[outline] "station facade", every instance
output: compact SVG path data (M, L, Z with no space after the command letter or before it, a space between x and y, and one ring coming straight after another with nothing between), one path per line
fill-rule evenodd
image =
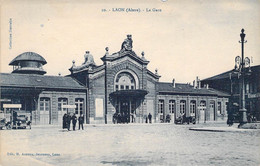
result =
M78 115L83 114L85 118L85 123L113 123L116 114L127 117L125 123L145 123L147 118L148 114L152 114L152 121L156 123L165 122L167 115L171 117L171 122L174 122L176 118L183 116L190 117L195 117L197 122L218 121L226 120L227 112L228 94L208 87L209 86L201 87L199 79L194 80L193 85L187 84L175 83L175 79L171 82L159 82L160 77L157 71L153 72L148 69L149 62L145 57L143 52L139 57L132 49L132 36L128 35L121 47L120 51L110 54L107 47L105 54L101 59L104 63L101 65L96 65L93 57L88 50L84 56L84 62L81 66L76 66L74 61L70 70L71 74L67 76L45 76L42 67L47 62L39 55L35 53L24 53L15 58L10 64L14 66L14 71L11 73L1 73L1 110L3 110L3 103L22 103L22 109L31 113L31 119L34 124L61 124L61 120L64 113L68 112L75 113ZM64 105L72 106L66 108Z

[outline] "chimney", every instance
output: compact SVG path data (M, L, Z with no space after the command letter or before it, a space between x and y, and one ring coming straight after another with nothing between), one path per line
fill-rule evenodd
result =
M196 89L196 82L197 81L193 80L193 88Z
M198 83L199 85L198 81L198 79L199 81L198 76L196 76L196 80L195 84L196 82L195 86L196 84L196 88L198 88Z
M175 79L173 77L172 84L173 88L175 88Z
M201 89L201 82L199 78L198 81L198 89Z
M209 85L207 83L206 85L206 89L209 89Z

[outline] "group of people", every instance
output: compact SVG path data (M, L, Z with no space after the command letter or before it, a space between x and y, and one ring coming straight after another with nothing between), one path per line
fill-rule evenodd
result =
M72 125L74 131L75 131L77 120L78 122L78 129L79 131L81 127L83 131L84 129L83 125L84 121L84 117L82 113L77 119L77 117L75 113L71 116L72 115L68 114L65 113L63 117L63 129L66 129L67 128L69 132L70 130L71 121L72 123L73 127Z
M145 121L147 124L149 119L149 123L152 123L152 114L151 116L150 112L146 118L146 121Z
M114 124L121 123L127 123L132 122L133 123L135 121L133 116L130 114L130 115L126 113L122 112L123 113L115 113L113 116L113 122Z
M113 122L114 124L121 123L134 123L136 120L136 114L133 113L127 114L123 112L121 113L116 112L113 116ZM149 120L149 123L152 123L152 116L149 112L148 116L145 116L146 122L147 124Z

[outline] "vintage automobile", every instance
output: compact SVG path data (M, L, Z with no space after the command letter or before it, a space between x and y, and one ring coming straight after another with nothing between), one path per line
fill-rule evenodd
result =
M170 123L171 119L171 116L168 114L166 117L166 123Z
M6 119L5 118L1 118L0 121L0 129L2 130L6 125Z
M3 128L7 129L11 129L11 123L6 121L5 117L4 119L1 119L0 122L0 130L5 129Z
M8 129L12 128L11 127L11 123L8 121L7 120L4 116L3 112L0 112L0 130L5 129L3 128Z
M196 124L196 120L195 117L191 116L187 117L184 115L183 116L177 117L175 121L175 124L188 124L193 123L191 124Z
M31 123L28 119L28 117L26 113L19 113L15 118L14 116L14 121L13 128L16 129L26 129L26 127L30 127L31 130Z

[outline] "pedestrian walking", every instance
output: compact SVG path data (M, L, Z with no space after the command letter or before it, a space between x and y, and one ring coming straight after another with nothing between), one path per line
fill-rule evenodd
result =
M69 113L67 116L67 128L69 132L70 130L71 117Z
M75 112L72 117L73 130L75 131L76 124L77 122L77 118L75 114Z
M81 126L82 130L84 130L83 124L84 122L84 117L82 113L78 119L79 123L79 129L78 127L79 131Z
M148 117L149 121L149 123L152 123L151 119L152 121L152 115L149 113Z

